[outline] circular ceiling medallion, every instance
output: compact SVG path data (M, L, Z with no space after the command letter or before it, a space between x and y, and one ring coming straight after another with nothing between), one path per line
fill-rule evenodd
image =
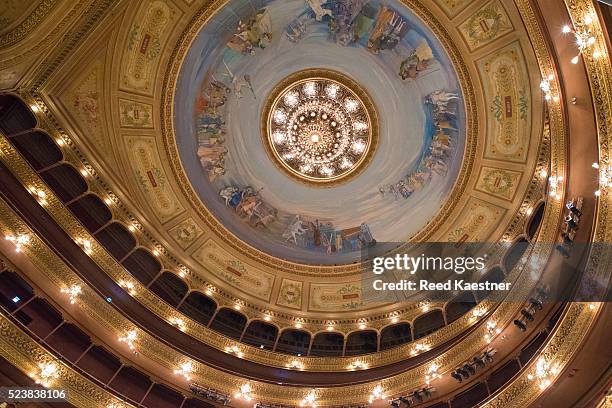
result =
M262 116L262 128L263 141L271 159L289 176L302 182L318 186L324 186L345 181L363 170L372 157L378 141L378 123L377 114L370 97L362 87L349 77L337 71L321 69L307 69L291 75L280 82L269 95Z

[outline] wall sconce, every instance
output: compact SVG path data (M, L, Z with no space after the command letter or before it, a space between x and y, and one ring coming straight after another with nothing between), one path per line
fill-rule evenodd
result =
M81 294L81 287L78 285L73 285L68 288L61 289L61 292L69 295L70 304L74 304L79 294Z
M384 392L382 387L383 386L379 384L374 387L374 388L369 398L369 403L371 403L376 400L385 399Z
M5 240L12 242L15 246L15 251L20 253L23 247L23 246L27 244L30 240L30 239L29 235L25 234L20 234L16 236L12 235L9 235L5 236Z
M186 362L182 364L181 364L180 368L175 370L174 369L174 374L184 376L185 380L190 381L191 377L190 375L193 371L193 367L191 362Z
M36 384L42 385L43 387L48 388L53 382L53 380L59 377L57 365L53 362L48 362L39 364L39 373L31 373L30 377L34 379Z
M126 342L130 350L135 351L135 344L134 344L137 337L137 333L135 330L131 330L123 337L119 337L118 340L120 342Z
M571 59L571 63L576 64L578 63L580 56L590 52L594 59L598 59L601 55L599 51L595 49L596 39L593 33L593 17L590 15L586 15L582 22L577 22L575 29L566 24L562 29L562 33L567 34L573 33L576 45L578 48L578 54Z
M558 374L559 370L558 366L552 367L550 363L546 361L544 357L540 357L536 363L535 374L528 374L528 379L531 381L537 380L539 382L539 386L542 390L548 387L552 382L552 378Z
M308 406L313 408L316 407L316 392L315 390L311 390L304 398L300 403L300 407Z
M126 290L129 294L133 296L136 294L135 285L133 282L124 280L120 280L118 283L118 285Z
M349 365L349 369L353 370L366 369L368 368L368 364L362 361L358 360L353 362Z
M180 331L184 332L186 330L186 326L184 320L180 318L176 317L172 317L169 321L173 326L177 327Z
M229 346L225 348L226 353L235 355L236 356L240 358L241 358L245 355L244 354L237 345L232 345L234 346Z
M487 332L484 336L485 341L486 340L487 344L490 344L494 336L501 333L501 328L497 327L495 322L489 321L488 321L486 325Z
M425 380L426 385L430 385L430 382L435 379L443 377L438 373L439 367L438 365L434 363L430 366L428 370L428 374L426 375Z
M286 367L290 369L303 370L304 368L304 364L298 360L292 360L291 362L286 364Z
M243 399L247 401L251 401L252 399L252 388L250 384L246 383L241 386L239 391L233 396L238 399Z
M541 83L540 84L540 88L544 94L545 101L549 101L553 100L554 102L558 102L559 100L559 96L555 95L553 95L552 88L552 82L555 78L553 74L551 74L547 77L542 79Z

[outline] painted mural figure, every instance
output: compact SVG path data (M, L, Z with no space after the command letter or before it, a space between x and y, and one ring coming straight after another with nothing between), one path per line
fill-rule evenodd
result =
M364 223L363 222L360 226L359 240L366 246L373 246L376 244L376 240L374 238L368 225Z
M396 200L400 197L407 199L413 194L422 190L432 179L434 174L441 177L447 176L449 169L448 165L453 147L452 134L457 130L455 124L455 113L459 99L459 95L442 90L438 90L431 93L425 97L424 104L431 110L433 133L431 140L425 147L423 156L415 170L393 185L379 187L380 197L385 197L386 193L392 193Z
M287 25L285 32L286 37L291 41L295 43L302 39L306 33L306 28L305 15L297 18Z
M236 52L243 55L255 55L255 48L264 48L269 45L272 39L272 26L270 17L267 9L263 8L258 11L256 15L245 22L241 20L238 24L236 31L226 46Z
M332 11L327 8L323 8L323 4L325 4L327 0L305 0L307 4L311 9L314 15L316 21L322 21L323 16L332 16Z
M283 234L283 238L284 238L288 241L293 240L294 244L298 245L298 237L304 234L307 230L304 225L303 221L301 219L300 215L296 215L292 222L287 228Z
M362 9L367 2L367 0L337 0L331 3L331 7L333 15L329 22L330 39L341 45L345 46L356 40L353 31L353 24L355 20L360 13Z
M382 50L389 50L394 49L409 30L408 23L398 12L387 6L381 5L376 21L376 24L373 31L370 35L367 46L369 50L375 53L379 53Z
M431 59L433 59L433 54L431 49L424 40L409 56L409 57L403 60L400 66L399 74L402 79L405 80L409 78L413 80L417 78L420 72L425 71L428 67Z

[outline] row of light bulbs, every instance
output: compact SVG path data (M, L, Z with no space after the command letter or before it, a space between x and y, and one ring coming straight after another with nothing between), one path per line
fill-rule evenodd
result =
M83 238L77 238L77 242L84 250L88 254L93 253L93 245L91 240ZM33 186L29 189L39 200L41 204L46 205L46 192ZM122 280L117 283L125 289L132 296L136 295L135 284L130 281ZM103 200L108 205L112 205L118 201L117 197L112 193ZM137 221L133 221L127 226L132 233L141 228ZM21 241L17 242L17 251L21 251L21 246L26 243L29 238L23 238L26 236L20 236ZM182 279L189 273L189 269L183 266L180 269L179 275ZM305 323L300 319L295 320L294 327L298 329L302 329ZM85 165L80 171L84 177L88 177L91 173ZM237 300L234 305L234 310L241 310L243 302ZM424 302L421 307L423 312L428 312L430 307L428 302ZM272 321L272 315L266 311L263 318L266 322ZM399 323L399 315L395 314L390 319L393 324ZM367 324L363 321L358 324L359 330L366 330ZM56 139L56 143L60 146L64 146L66 143L61 137ZM40 108L36 105L32 104L30 109L35 113L39 112ZM334 331L336 327L332 324L327 324L326 331ZM161 255L160 251L156 248L151 251L154 256L158 257ZM211 296L214 291L207 287L206 295ZM184 323L178 326L183 331L186 329ZM72 304L76 296L70 300Z

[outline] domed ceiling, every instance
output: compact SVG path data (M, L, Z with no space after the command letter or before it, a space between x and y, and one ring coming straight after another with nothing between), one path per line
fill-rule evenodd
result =
M259 1L233 0L222 6L202 27L185 58L175 94L174 123L182 164L201 200L217 219L240 239L273 256L297 262L315 264L339 264L361 260L363 248L383 250L410 239L428 224L445 202L460 171L465 145L465 114L458 77L445 50L430 29L402 2L360 1L337 2L331 7L320 1L291 0ZM330 131L329 152L317 133L324 133ZM285 99L274 105L274 98ZM284 170L283 163L295 172ZM274 129L266 129L267 120Z

